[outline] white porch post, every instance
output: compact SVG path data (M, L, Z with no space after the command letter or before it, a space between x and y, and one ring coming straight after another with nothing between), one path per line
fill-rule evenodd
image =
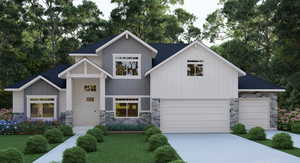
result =
M105 81L106 75L102 74L101 75L101 76L99 80L100 84L99 82L100 86L100 110L105 110Z
M66 80L66 111L72 111L72 79L68 73Z

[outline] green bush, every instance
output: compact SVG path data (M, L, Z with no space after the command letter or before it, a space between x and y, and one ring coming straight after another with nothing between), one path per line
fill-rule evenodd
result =
M86 161L86 154L85 150L81 148L76 146L77 147L74 147L67 149L63 152L63 158L62 163L85 163Z
M67 125L61 125L59 128L65 137L66 136L73 136L74 135L72 127L71 127Z
M63 142L64 137L62 131L56 128L52 128L54 129L49 129L44 133L46 134L44 134L50 144L60 143Z
M101 129L103 131L104 135L108 135L108 130L106 126L102 125L96 125L95 128Z
M162 131L158 128L156 127L152 127L148 129L145 131L146 139L147 142L148 140L152 135L156 134L160 134L161 132Z
M87 134L83 136L80 136L77 140L77 146L81 147L82 148L87 152L95 152L97 149L97 140L94 136Z
M300 123L295 123L291 125L291 131L294 133L296 133L300 134Z
M158 148L154 151L155 162L158 163L164 163L177 160L178 158L176 152L172 147L168 145L163 145L165 146L162 146Z
M18 133L25 134L31 134L29 135L38 134L44 134L47 129L49 129L54 128L59 126L61 124L57 121L43 121L40 120L36 121L24 121L20 123L17 124L18 132Z
M232 133L235 134L246 134L247 132L245 128L245 125L244 125L240 123L236 124L232 127Z
M0 151L0 157L1 163L22 163L24 162L23 155L21 152L14 148L10 148Z
M103 134L104 134L102 130L98 128L92 128L94 129L89 129L87 132L87 134L94 136L97 140L97 142L103 142L104 141Z
M144 131L148 130L149 128L156 127L155 125L151 124L147 126L144 128Z
M249 139L254 140L264 140L266 139L266 135L264 129L260 127L253 127L255 128L251 128L248 133L248 135Z
M26 143L25 148L25 153L32 154L40 153L44 153L48 151L48 147L49 145L47 140L44 136L40 135L37 135L29 137Z
M181 160L177 160L169 162L170 163L187 163L185 161Z
M143 130L145 126L143 125L137 125L121 124L111 124L113 125L108 125L107 127L109 131L143 131Z
M168 144L168 140L167 140L166 136L165 136L161 134L156 134L152 135L149 139L149 150L152 151L156 149L161 146L166 145Z
M286 133L279 133L275 135L272 138L272 145L274 148L283 149L292 149L293 147L293 142L290 135Z

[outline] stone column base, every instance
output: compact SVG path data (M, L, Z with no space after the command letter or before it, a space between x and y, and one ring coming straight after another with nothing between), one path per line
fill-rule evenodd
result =
M73 115L72 111L66 111L65 114L65 124L71 126L73 126Z

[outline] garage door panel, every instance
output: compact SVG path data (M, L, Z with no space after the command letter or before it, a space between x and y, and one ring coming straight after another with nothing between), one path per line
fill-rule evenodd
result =
M161 113L161 128L163 132L174 133L178 132L183 133L187 133L210 132L229 132L229 111L228 107L229 101L227 100L162 100L160 105Z
M270 108L269 99L267 98L244 98L239 100L239 119L240 123L246 124L245 125L247 129L249 129L253 127L259 126L265 128L265 129L269 129L270 127Z

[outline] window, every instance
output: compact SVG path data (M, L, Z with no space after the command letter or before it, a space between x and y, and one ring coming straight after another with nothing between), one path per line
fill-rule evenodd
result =
M56 96L42 97L38 97L28 96L28 102L27 107L28 105L27 117L29 117L33 119L55 119L56 117Z
M87 97L86 100L88 102L94 102L94 97Z
M133 117L138 117L139 99L137 98L115 98L115 116L120 118Z
M203 61L201 60L188 60L187 63L187 76L203 76Z
M116 78L135 79L140 78L141 75L140 70L140 55L136 54L114 54L114 75Z
M96 85L85 85L84 88L85 91L90 92L96 92Z

